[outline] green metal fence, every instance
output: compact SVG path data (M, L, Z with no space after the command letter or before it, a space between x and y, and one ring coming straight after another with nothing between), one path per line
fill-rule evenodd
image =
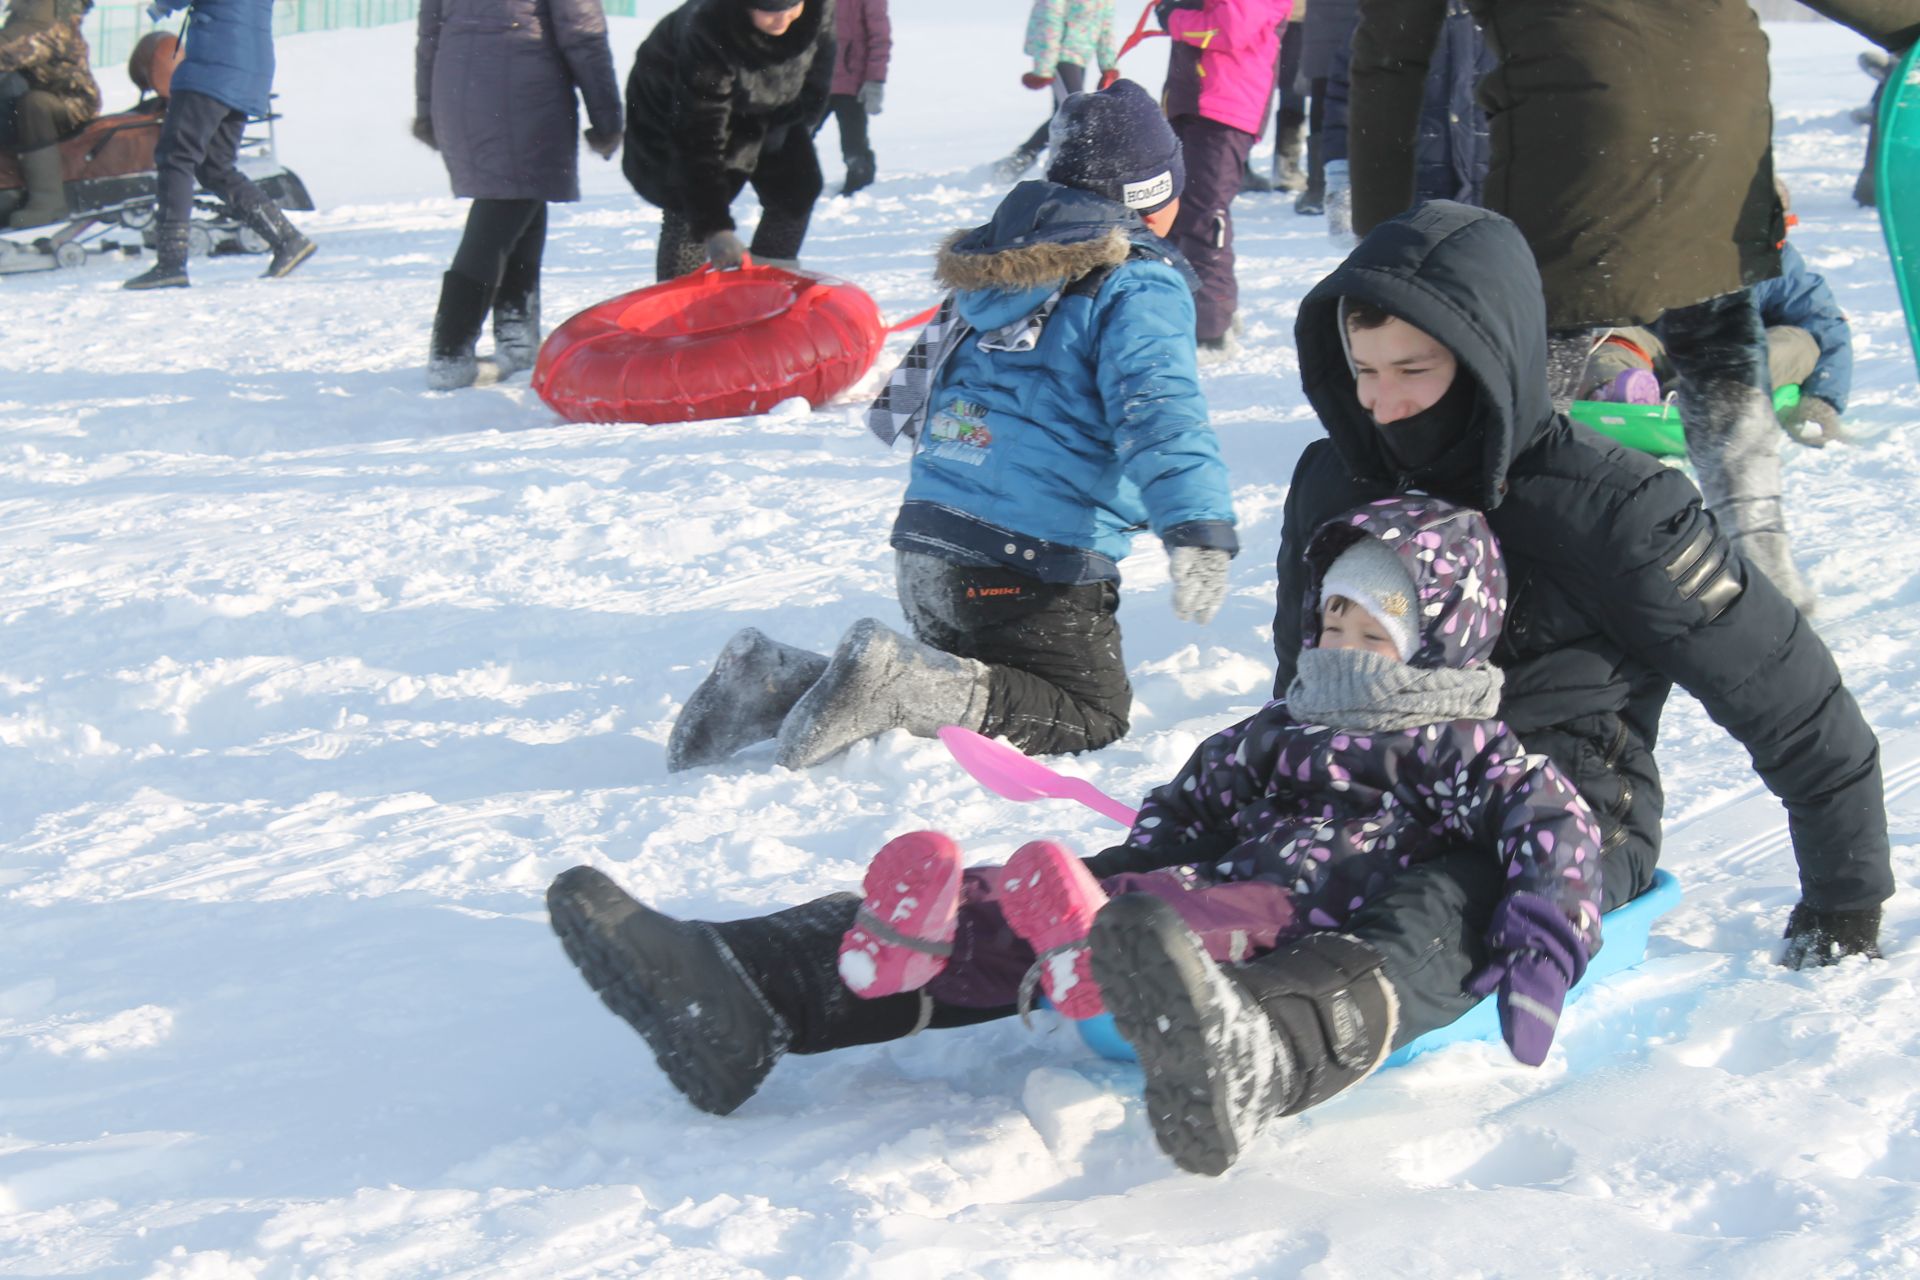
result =
M420 0L279 0L275 5L274 26L277 37L312 31L371 27L414 21ZM146 0L102 0L86 18L84 28L95 66L125 62L138 38L156 25L146 16ZM617 16L634 16L638 0L603 0L606 13ZM177 29L177 16L163 25Z

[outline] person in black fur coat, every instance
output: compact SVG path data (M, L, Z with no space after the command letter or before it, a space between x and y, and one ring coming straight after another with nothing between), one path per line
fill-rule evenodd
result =
M625 175L641 197L664 211L655 277L661 282L688 274L708 262L720 268L738 267L748 249L739 236L729 207L749 182L762 201L763 213L750 249L756 259L795 266L823 181L812 137L826 110L834 63L834 0L689 0L660 21L639 48L627 85Z

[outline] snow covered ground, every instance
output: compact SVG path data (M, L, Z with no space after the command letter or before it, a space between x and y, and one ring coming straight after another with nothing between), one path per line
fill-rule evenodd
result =
M591 861L670 912L728 918L849 886L888 834L937 825L989 859L1040 833L1100 847L1114 831L1084 809L1006 804L969 783L936 745L896 734L804 774L756 760L669 778L662 751L670 720L728 634L746 624L821 649L862 614L897 622L885 535L905 469L853 420L860 389L829 409L663 429L560 425L525 386L427 395L421 370L435 294L463 218L436 159L409 140L411 33L405 26L282 41L282 151L324 207L301 220L322 252L287 282L257 282L258 258L196 263L190 293L122 294L122 262L0 283L0 1275L190 1278L1087 1276L1911 1276L1920 1273L1920 638L1920 556L1914 553L1920 397L1875 219L1846 198L1865 136L1846 116L1868 91L1840 29L1775 27L1778 156L1803 221L1794 239L1840 293L1857 325L1856 419L1875 440L1786 458L1799 557L1824 598L1818 622L1884 741L1900 895L1888 906L1886 962L1791 974L1771 961L1797 882L1777 808L1696 704L1676 698L1660 745L1684 904L1657 926L1648 961L1573 1008L1549 1064L1529 1071L1486 1044L1429 1055L1276 1130L1218 1182L1178 1175L1153 1147L1131 1070L1013 1022L782 1064L758 1098L724 1121L689 1109L565 962L544 921L541 890L565 866ZM1128 798L1167 776L1203 734L1258 705L1270 680L1271 559L1292 462L1317 429L1299 391L1290 334L1297 297L1336 261L1319 223L1266 196L1237 208L1250 350L1206 378L1248 546L1222 616L1202 630L1171 617L1163 555L1145 539L1129 564L1124 616L1138 699L1131 739L1067 767ZM901 8L876 188L820 207L807 260L867 286L892 318L930 303L930 246L995 203L982 169L1040 120L1041 99L1018 88L1022 0ZM650 279L658 217L589 156L589 199L555 210L546 297L550 321ZM649 23L615 22L621 69ZM1150 44L1129 65L1157 86L1161 53Z

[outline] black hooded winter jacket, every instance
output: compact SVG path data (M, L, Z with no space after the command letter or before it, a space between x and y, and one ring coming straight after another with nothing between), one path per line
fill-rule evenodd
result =
M696 239L735 227L728 207L758 165L762 152L777 149L793 128L809 134L824 116L834 65L834 0L806 0L802 14L782 36L768 36L754 28L748 0L687 0L658 23L639 48L626 88L627 127L623 160L624 173L642 199L685 216Z
M1603 824L1607 909L1646 889L1658 855L1663 798L1653 752L1662 709L1674 684L1685 688L1750 752L1758 774L1786 806L1805 904L1824 911L1869 909L1890 897L1893 888L1878 746L1821 639L1764 575L1747 571L1683 473L1616 444L1552 411L1545 385L1545 307L1532 254L1515 225L1496 214L1448 202L1432 202L1383 224L1301 303L1295 332L1305 391L1330 438L1307 446L1286 501L1275 624L1278 697L1293 679L1305 590L1300 559L1311 533L1330 517L1367 500L1413 487L1484 510L1506 556L1511 608L1495 660L1507 672L1501 714L1531 751L1544 753L1572 778ZM1366 299L1431 334L1453 351L1478 388L1469 434L1453 451L1410 475L1397 472L1359 400L1338 325L1339 298Z

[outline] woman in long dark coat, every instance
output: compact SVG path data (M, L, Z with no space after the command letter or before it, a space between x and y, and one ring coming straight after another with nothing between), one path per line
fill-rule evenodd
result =
M546 235L548 201L578 201L576 90L585 100L588 117L587 143L603 158L611 158L622 142L619 95L601 0L423 0L418 20L415 136L442 152L456 196L473 198L463 239L444 280L431 341L427 383L435 390L473 385L483 372L474 349L489 310L493 314L494 354L488 374L502 378L532 365L539 345L539 276Z
M812 133L824 117L834 65L834 0L688 0L656 26L639 48L627 85L627 177L641 197L664 211L656 274L663 281L690 273L707 261L723 268L738 265L746 249L736 232L729 206L744 186L752 183L764 210L750 248L756 259L795 263L823 183Z

